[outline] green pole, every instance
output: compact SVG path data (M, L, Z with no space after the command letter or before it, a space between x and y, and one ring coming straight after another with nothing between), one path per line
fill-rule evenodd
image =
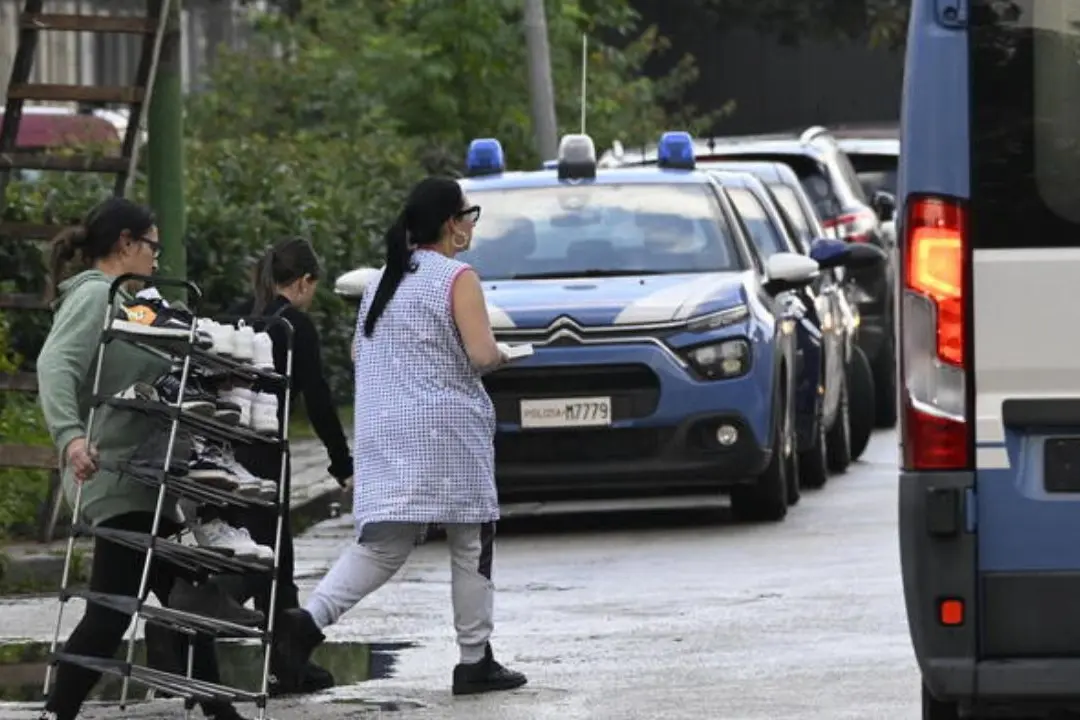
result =
M187 279L187 265L185 242L185 216L183 134L183 101L182 88L180 0L171 0L167 35L163 39L160 57L148 112L148 178L150 203L156 213L162 248L160 273L168 278ZM166 293L180 300L186 300L186 292Z

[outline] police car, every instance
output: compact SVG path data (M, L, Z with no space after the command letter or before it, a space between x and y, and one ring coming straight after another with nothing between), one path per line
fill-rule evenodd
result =
M458 258L471 264L483 281L493 330L500 342L533 344L535 354L484 378L497 413L496 455L499 490L503 502L730 493L735 516L752 520L781 520L798 494L795 423L795 322L783 295L811 283L820 275L818 262L800 253L780 252L763 261L721 183L710 173L695 170L692 140L687 133L665 133L660 142L660 162L657 167L598 170L594 144L587 135L571 135L562 140L556 169L508 173L497 140L477 139L470 146L463 185L471 200L484 208L469 251ZM362 270L339 279L339 291L345 295Z

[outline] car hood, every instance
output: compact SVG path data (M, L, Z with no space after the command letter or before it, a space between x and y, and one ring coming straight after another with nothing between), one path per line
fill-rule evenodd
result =
M582 327L626 326L682 320L746 303L743 272L635 276L607 278L574 278L560 279L484 281L484 289L493 329L538 329L547 327L560 317L568 317Z

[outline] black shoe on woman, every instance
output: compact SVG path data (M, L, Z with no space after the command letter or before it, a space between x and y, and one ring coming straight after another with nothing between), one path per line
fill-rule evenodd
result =
M516 689L526 684L528 680L524 674L504 667L494 659L490 643L486 648L484 658L476 663L466 664L459 664L454 668L452 689L453 695L467 695Z

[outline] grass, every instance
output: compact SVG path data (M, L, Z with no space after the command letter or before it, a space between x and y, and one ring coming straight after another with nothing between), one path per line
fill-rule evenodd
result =
M298 403L295 408L290 418L289 427L289 437L293 440L309 440L317 438L303 405ZM353 416L353 407L349 406L342 406L338 408L338 414L347 433L352 424Z

